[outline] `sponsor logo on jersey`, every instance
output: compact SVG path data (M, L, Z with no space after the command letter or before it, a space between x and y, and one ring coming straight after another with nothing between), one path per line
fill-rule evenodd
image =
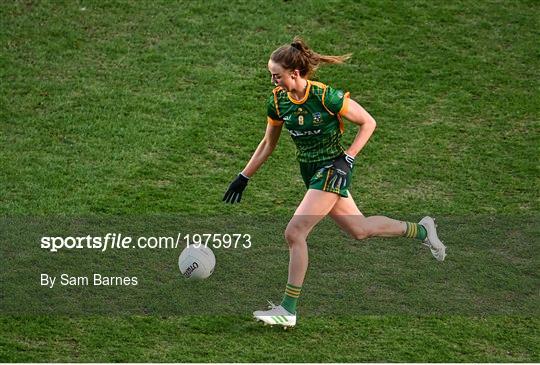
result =
M295 130L289 130L289 133L294 137L308 136L317 135L321 134L321 129L316 129L318 130L309 130L305 131Z

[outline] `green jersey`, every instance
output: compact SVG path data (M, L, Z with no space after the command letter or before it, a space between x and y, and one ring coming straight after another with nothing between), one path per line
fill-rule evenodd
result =
M267 106L268 122L275 125L284 123L292 138L297 148L297 157L299 162L316 162L334 159L343 153L344 149L340 143L341 138L344 128L340 115L345 113L348 106L349 94L321 83L308 80L306 94L302 100L294 100L284 88L278 87L273 90L273 95L268 99Z

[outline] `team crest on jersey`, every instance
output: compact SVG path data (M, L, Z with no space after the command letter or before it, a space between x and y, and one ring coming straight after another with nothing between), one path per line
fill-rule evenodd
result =
M314 125L318 124L322 122L322 114L320 112L316 112L312 114L313 118L313 123Z
M294 110L294 115L298 116L303 115L307 115L308 113L308 111L307 111L302 108L298 108L295 112Z

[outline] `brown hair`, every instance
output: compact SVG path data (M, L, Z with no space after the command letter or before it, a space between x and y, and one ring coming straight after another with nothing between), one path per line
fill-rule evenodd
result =
M350 58L352 54L347 54L339 56L322 55L311 50L303 40L301 37L295 37L292 43L281 46L271 54L270 59L274 62L279 64L287 70L299 70L302 77L311 77L317 69L321 63L335 64L339 64L343 63Z

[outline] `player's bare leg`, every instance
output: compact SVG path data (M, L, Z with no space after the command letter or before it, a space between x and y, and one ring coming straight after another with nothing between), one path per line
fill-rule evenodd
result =
M403 236L406 230L406 223L401 221L382 216L377 216L365 217L358 208L350 193L348 198L340 197L329 213L330 217L344 230L356 239L363 239L376 236L381 237L394 237Z
M254 312L254 317L258 320L260 320L267 324L274 324L286 327L293 327L296 323L296 302L299 296L308 266L308 256L307 237L315 225L327 215L339 198L336 194L313 189L309 189L303 199L289 223L285 231L285 237L288 243L290 259L289 264L289 275L284 298L280 306L276 306L270 303L270 309L266 311L258 311Z
M336 223L345 231L355 238L360 240L372 237L392 237L405 236L419 238L423 241L423 244L429 247L433 256L439 261L443 261L446 255L446 248L442 242L438 238L434 221L431 217L424 217L418 224L418 225L381 216L364 217L358 208L350 194L347 198L341 197L333 207L329 214ZM425 229L424 237L417 231L418 227ZM413 234L408 234L410 230Z
M307 237L315 225L327 215L339 199L338 195L331 193L313 189L309 189L304 198L296 210L285 231L285 237L289 246L290 257L288 282L300 287L303 283L308 264L308 258Z

